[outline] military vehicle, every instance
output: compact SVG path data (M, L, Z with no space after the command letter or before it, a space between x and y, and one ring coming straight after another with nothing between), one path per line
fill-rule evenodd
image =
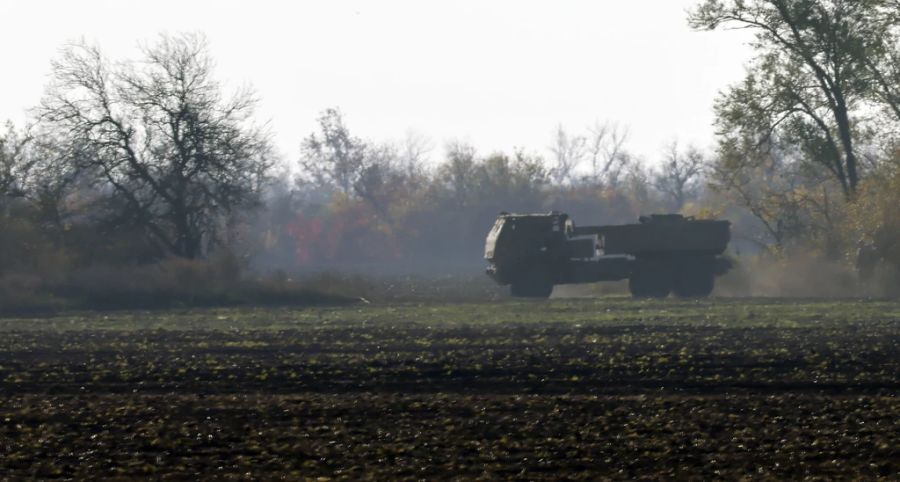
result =
M545 298L550 296L554 285L628 279L630 293L636 297L664 298L672 292L679 297L706 297L712 292L716 276L726 273L731 267L730 259L722 256L730 239L730 222L720 220L700 220L675 214L641 216L636 224L597 226L576 226L566 213L551 212L544 214L517 214L501 213L487 236L484 256L488 263L487 274L501 285L509 285L512 296Z

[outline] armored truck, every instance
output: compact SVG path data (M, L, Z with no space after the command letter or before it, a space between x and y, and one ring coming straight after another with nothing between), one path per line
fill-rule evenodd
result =
M488 263L487 274L501 285L509 285L512 296L545 298L549 297L555 285L628 279L629 290L634 297L664 298L670 294L688 298L709 296L714 288L715 277L726 273L731 267L731 261L723 255L730 239L730 222L721 220L700 220L676 214L657 214L639 217L639 223L601 226L577 226L566 213L551 212L543 214L500 214L487 236L484 256Z

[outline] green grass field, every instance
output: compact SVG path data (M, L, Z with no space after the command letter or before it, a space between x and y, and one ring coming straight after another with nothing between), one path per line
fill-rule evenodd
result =
M491 303L400 303L308 308L222 309L144 312L75 313L46 318L0 319L0 473L10 477L185 477L200 472L208 477L430 479L438 478L623 479L672 477L719 478L895 478L900 467L900 302L744 299L638 301L614 297L590 300L502 301Z

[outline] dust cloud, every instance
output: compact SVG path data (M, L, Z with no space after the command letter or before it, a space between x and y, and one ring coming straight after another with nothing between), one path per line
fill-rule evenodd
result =
M857 298L866 297L879 298L897 295L896 273L888 264L881 263L871 280L860 280L851 262L842 260L829 260L815 256L798 254L779 258L763 255L751 256L737 259L733 270L717 280L715 296L732 297L802 297L831 298Z

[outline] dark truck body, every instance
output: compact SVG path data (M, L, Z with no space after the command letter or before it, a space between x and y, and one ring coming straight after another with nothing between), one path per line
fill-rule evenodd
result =
M600 226L576 226L566 214L556 212L547 214L500 214L486 239L485 257L489 264L487 272L500 285L510 285L513 296L548 297L554 285L628 279L632 294L641 297L665 297L671 292L683 297L705 297L712 292L715 276L723 274L732 266L727 258L722 257L730 239L730 225L728 221L694 219L672 214L643 217L635 224Z

